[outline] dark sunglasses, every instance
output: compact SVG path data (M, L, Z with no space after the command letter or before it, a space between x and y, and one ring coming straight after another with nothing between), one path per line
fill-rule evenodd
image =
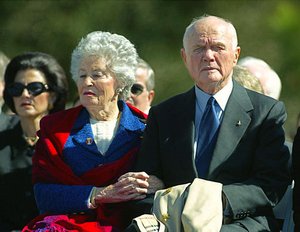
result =
M138 84L133 84L132 88L131 89L131 93L138 96L139 95L144 91L144 87L142 85Z
M48 85L41 82L32 82L27 85L17 82L16 82L9 86L8 88L8 92L11 96L16 97L17 97L21 96L25 88L26 89L27 89L30 95L35 96L39 95L40 94L49 90L49 89Z

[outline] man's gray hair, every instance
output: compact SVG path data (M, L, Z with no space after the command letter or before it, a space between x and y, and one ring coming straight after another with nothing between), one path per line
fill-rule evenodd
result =
M155 74L151 66L144 60L140 58L138 58L138 61L137 68L143 68L141 69L147 70L147 74L146 87L148 91L153 90L155 86Z

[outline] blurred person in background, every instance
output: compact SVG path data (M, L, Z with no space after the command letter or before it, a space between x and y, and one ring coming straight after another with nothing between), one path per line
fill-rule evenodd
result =
M257 92L263 94L263 90L260 82L259 81L250 71L243 67L239 65L235 65L233 69L233 79L235 80L244 87L246 88Z
M4 130L5 129L13 127L17 121L18 121L16 117L11 116L11 112L7 112L8 110L6 105L5 107L3 96L4 84L5 86L4 79L4 74L6 67L9 62L9 58L2 52L0 50L0 131Z
M265 95L269 96L277 100L279 99L281 91L282 86L280 78L276 72L264 61L260 59L253 57L248 56L243 58L242 58L238 61L238 65L239 65L248 69L252 74L258 78L262 86Z
M155 75L153 70L149 64L145 61L143 59L139 58L138 63L135 74L136 81L133 85L131 89L131 93L129 98L126 102L130 103L139 109L146 114L150 113L149 112L150 107L155 95L154 86L155 88Z
M130 170L139 149L145 125L145 118L143 113L136 108L125 103L130 93L131 88L135 81L135 72L138 56L134 45L123 36L106 32L96 31L89 34L81 40L73 51L71 59L71 69L72 77L77 86L80 104L76 107L42 118L36 151L33 160L33 174L34 190L37 203L41 215L30 222L23 230L27 231L42 230L61 231L65 229L83 231L122 231L130 222L125 203L130 200L136 200L145 198L144 185L144 181L131 181L136 179L131 177L118 180L121 175ZM150 178L144 173L135 174L142 180Z
M31 179L32 163L32 157L38 137L36 133L39 129L39 125L41 118L48 114L62 110L65 106L68 88L66 75L63 69L53 57L47 54L39 52L26 52L11 59L7 66L4 76L5 83L4 92L4 99L5 103L18 119L18 123L13 127L0 132L0 201L1 208L0 215L0 231L6 231L22 229L25 224L33 217L38 215L34 197Z

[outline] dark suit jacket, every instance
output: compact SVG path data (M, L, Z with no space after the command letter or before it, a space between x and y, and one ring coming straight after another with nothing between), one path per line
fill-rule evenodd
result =
M208 180L219 182L223 184L223 191L226 195L232 209L232 216L234 220L250 231L275 231L272 208L282 197L290 180L287 166L289 155L288 149L284 145L285 137L283 127L286 117L285 107L283 103L244 88L235 82L233 90L225 109L208 174ZM145 171L162 179L167 187L192 182L197 176L193 155L194 151L195 115L195 90L193 88L187 92L173 97L158 105L151 107L140 153L136 166L137 171ZM233 228L221 231L238 231Z
M293 143L292 163L292 168L293 178L295 182L294 184L293 195L293 207L294 213L293 217L294 217L295 228L295 232L300 230L300 127L299 127Z

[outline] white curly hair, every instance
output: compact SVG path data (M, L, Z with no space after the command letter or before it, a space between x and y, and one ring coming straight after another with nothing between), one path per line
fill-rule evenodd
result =
M119 94L119 99L126 100L130 94L130 90L132 86L135 81L135 72L137 64L138 55L136 50L133 44L127 39L124 36L107 32L96 31L90 33L81 39L76 48L73 50L71 58L71 66L70 70L71 72L72 78L76 83L79 78L79 67L82 60L84 57L93 55L101 58L105 59L107 67L115 74L118 85L118 88L122 90Z

